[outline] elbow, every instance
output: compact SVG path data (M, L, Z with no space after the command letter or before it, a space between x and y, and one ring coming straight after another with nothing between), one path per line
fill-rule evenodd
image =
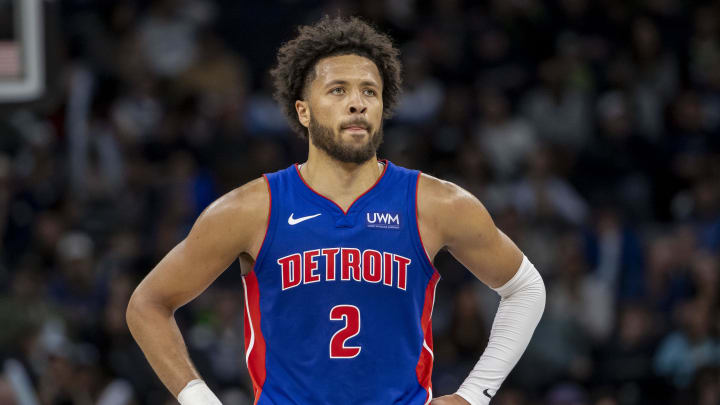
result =
M139 321L139 320L143 311L143 307L142 300L139 295L137 288L131 296L126 309L125 314L125 318L128 328L133 336Z
M538 289L538 305L540 309L540 313L543 314L546 306L547 295L546 288L544 281L541 276L540 278L539 276Z
M538 320L544 312L546 306L547 294L546 287L543 279L539 272L533 267L529 281L525 286L528 296L532 302L532 306L537 314Z
M531 308L531 318L534 318L536 328L545 312L547 296L545 284L541 276L536 272L537 275L527 288L528 307Z
M137 287L131 296L128 303L125 314L126 323L131 334L135 335L136 331L143 325L147 324L151 325L154 318L172 316L173 311L165 306L160 304L142 290L142 285Z

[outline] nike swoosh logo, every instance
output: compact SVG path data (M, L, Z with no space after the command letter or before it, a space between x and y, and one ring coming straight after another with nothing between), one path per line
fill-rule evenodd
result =
M298 219L293 218L294 213L291 213L290 217L288 219L288 224L291 225L295 225L299 223L316 217L321 215L321 213L320 213L313 215L297 218Z
M489 398L491 398L492 400L493 396L489 394L488 389L485 389L483 392L483 394Z

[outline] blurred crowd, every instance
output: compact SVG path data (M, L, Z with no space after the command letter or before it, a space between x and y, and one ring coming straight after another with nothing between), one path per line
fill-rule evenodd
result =
M291 133L271 95L268 73L279 45L293 37L297 25L315 22L322 14L363 16L393 37L403 56L405 92L395 117L385 123L385 140L378 156L458 183L476 195L487 207L499 227L516 242L542 273L549 293L545 314L527 351L492 403L500 405L719 405L720 399L720 1L640 0L365 0L251 1L211 0L67 0L44 3L48 82L45 97L33 103L0 107L0 404L91 405L171 404L174 400L153 373L125 326L124 309L137 282L185 235L200 212L215 198L247 181L306 159L306 143ZM226 405L252 403L251 386L244 361L242 284L236 263L202 296L175 314L197 368ZM435 260L441 275L433 320L435 359L433 392L438 395L454 392L482 353L499 299L444 251Z

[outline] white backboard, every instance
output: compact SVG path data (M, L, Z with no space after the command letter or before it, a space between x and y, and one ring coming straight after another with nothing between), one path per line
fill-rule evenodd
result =
M44 41L42 4L41 0L0 0L0 102L17 102L30 101L41 96L44 90L45 77L44 70Z

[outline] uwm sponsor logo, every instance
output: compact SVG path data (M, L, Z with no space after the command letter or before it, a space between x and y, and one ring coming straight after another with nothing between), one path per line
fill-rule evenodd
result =
M363 250L342 247L310 250L286 256L276 260L281 269L282 291L302 285L320 282L349 281L374 283L406 290L408 268L411 263L411 259L389 252L382 252L371 249Z
M368 212L366 215L366 223L367 227L371 228L386 229L400 229L400 219L399 214Z

